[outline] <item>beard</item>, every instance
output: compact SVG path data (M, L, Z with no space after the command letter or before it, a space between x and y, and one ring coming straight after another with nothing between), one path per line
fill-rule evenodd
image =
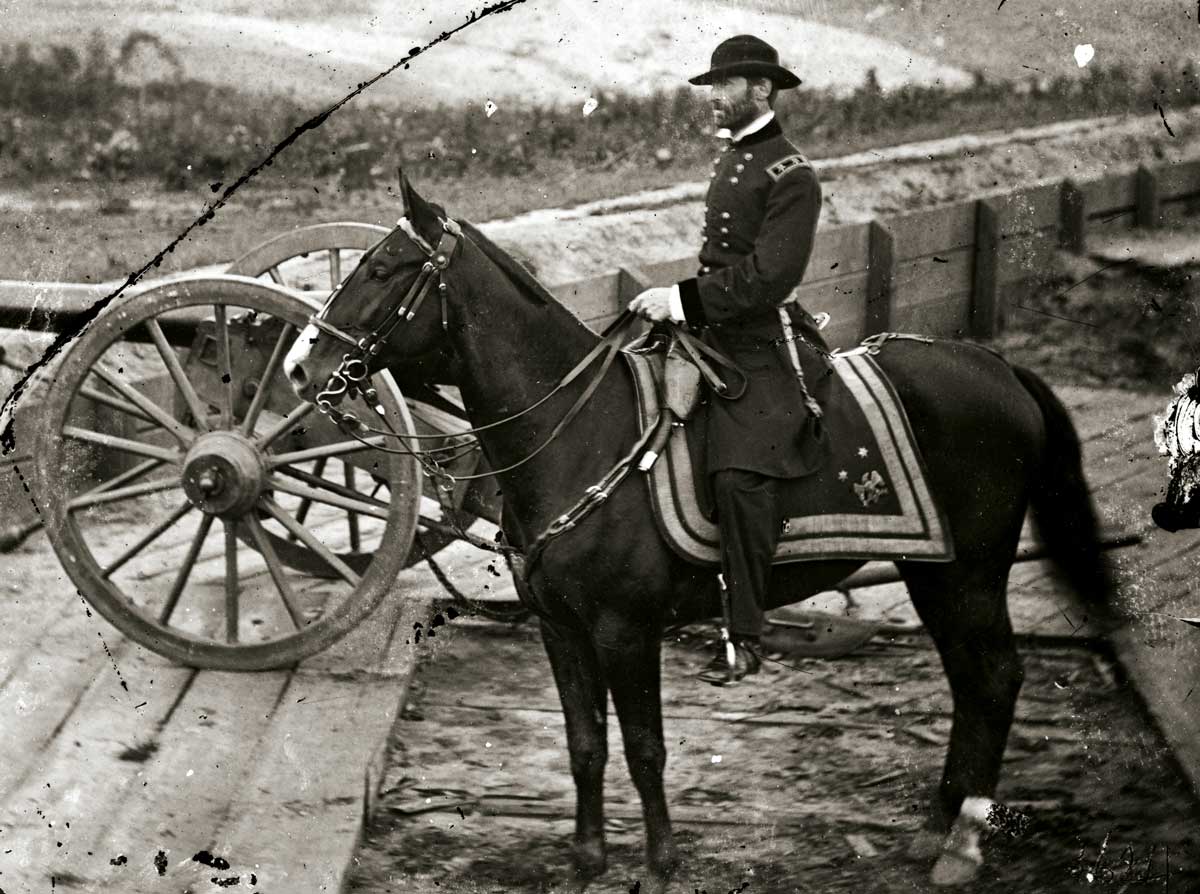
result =
M715 125L735 132L758 117L760 111L754 102L748 87L737 99L727 99L719 105L713 105L713 117Z

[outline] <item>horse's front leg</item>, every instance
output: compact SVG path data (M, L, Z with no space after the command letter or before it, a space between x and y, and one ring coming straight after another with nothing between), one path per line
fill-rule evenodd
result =
M604 872L606 865L603 810L603 783L607 754L606 713L607 703L603 674L589 635L543 621L541 625L543 642L549 658L559 693L565 719L571 768L577 795L576 826L573 849L575 871L579 881L586 882Z
M633 623L623 620L603 625L599 631L597 648L621 727L628 768L642 802L647 848L648 884L642 887L643 892L660 892L666 887L677 861L663 785L663 773L666 761L662 722L660 679L661 667L661 637L654 625Z

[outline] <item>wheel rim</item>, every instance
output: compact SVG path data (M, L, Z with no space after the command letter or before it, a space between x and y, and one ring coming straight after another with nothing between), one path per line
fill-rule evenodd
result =
M329 645L361 621L385 595L411 547L419 504L419 468L411 457L372 453L290 395L280 361L311 309L286 289L239 277L201 277L162 285L121 299L98 318L64 358L46 407L37 468L49 535L67 571L88 600L122 631L155 651L197 666L252 670L292 663ZM388 418L397 432L412 431L404 400L390 381L374 382ZM328 571L328 579L316 580L293 570L283 559L288 549Z

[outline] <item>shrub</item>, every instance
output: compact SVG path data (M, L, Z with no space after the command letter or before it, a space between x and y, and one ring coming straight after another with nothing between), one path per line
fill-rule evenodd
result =
M0 45L0 176L22 175L111 179L152 176L171 189L194 186L201 180L226 182L266 156L270 149L320 109L286 95L265 97L185 78L170 46L146 32L132 32L114 52L96 36L79 52L67 46ZM298 139L272 169L272 176L321 179L345 177L348 157L361 160L365 152L401 158L420 177L462 177L474 170L519 177L550 160L567 160L581 167L613 167L624 164L690 169L711 155L709 113L704 92L684 87L643 97L605 92L589 116L578 105L526 106L507 101L491 118L477 103L402 112L385 104L351 104L330 117L318 131ZM992 82L979 73L966 89L911 85L884 92L872 70L858 89L844 96L822 91L785 91L777 103L793 134L804 141L815 140L823 153L849 151L918 134L945 134L1065 118L1130 111L1149 112L1156 101L1165 106L1200 102L1200 78L1193 64L1165 66L1139 79L1122 67L1092 64L1082 76L1015 82ZM136 82L130 70L138 60L160 74L155 82ZM367 176L390 172L390 161L369 167ZM354 180L362 179L361 161L352 163Z

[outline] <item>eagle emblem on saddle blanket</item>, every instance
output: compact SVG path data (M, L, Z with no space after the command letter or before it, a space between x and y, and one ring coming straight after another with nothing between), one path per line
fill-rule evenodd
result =
M832 451L829 461L810 475L789 480L784 491L785 519L773 562L840 559L952 561L955 553L944 517L933 499L905 411L886 376L866 349L832 354L833 382L823 414ZM685 559L707 565L720 565L719 533L705 474L703 412L676 430L647 475L656 522L669 544ZM634 376L643 431L668 409L684 419L691 413L692 401L676 389L663 387L667 376L687 378L685 366L666 353L624 352Z

